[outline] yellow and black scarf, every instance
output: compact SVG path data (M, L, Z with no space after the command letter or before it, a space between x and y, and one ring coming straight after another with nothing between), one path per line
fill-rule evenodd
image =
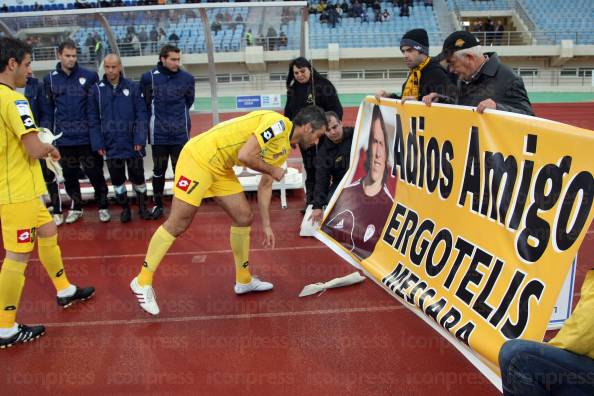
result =
M420 83L421 73L423 69L427 66L431 59L432 58L428 57L416 67L410 70L410 72L405 84L402 94L402 97L410 96L420 99Z

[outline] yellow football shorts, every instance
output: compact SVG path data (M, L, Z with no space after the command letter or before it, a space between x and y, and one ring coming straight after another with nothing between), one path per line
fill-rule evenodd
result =
M3 242L5 250L17 253L30 253L34 248L37 228L53 221L49 212L43 203L41 196L26 202L0 205L0 218Z
M191 205L199 207L203 198L232 195L243 192L243 189L233 170L234 169L216 169L204 163L204 161L197 159L190 153L190 150L182 150L176 166L173 192L175 197Z

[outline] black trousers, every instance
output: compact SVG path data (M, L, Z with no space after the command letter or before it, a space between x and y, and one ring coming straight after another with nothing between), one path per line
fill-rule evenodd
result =
M106 161L111 180L113 186L120 186L124 184L126 180L126 167L128 172L128 179L135 185L141 185L145 183L144 169L142 157L133 157L135 158L119 159L113 158Z
M184 144L178 145L152 145L152 156L154 165L153 170L153 177L152 181L154 200L155 204L162 206L162 198L164 190L165 180L165 175L167 168L169 157L171 161L174 173L176 166L180 154Z
M40 162L42 170L43 175L50 198L51 204L53 208L53 214L62 214L61 198L59 192L59 188L58 181L56 176L47 166L45 159L41 159Z
M72 201L71 209L76 210L82 210L82 199L79 181L79 171L81 166L88 177L95 191L95 198L100 209L106 209L108 206L107 196L108 190L103 173L103 158L96 152L92 151L90 145L79 145L75 146L59 146L61 157L60 163L63 169L63 173L65 181L65 189Z
M305 188L306 190L306 205L313 203L315 184L315 163L317 151L317 146L313 146L307 149L304 149L299 145L303 161L304 167L306 174Z

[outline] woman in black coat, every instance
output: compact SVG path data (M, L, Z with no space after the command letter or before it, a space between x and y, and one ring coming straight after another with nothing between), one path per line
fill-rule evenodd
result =
M286 81L287 93L287 100L284 111L286 117L292 120L301 109L309 105L315 105L320 107L325 111L334 111L342 120L343 110L335 88L330 81L322 76L314 69L309 61L302 57L298 57L290 63ZM306 207L313 202L313 194L315 183L315 162L317 146L305 150L300 147L301 152L306 173L306 180L305 184L306 194Z

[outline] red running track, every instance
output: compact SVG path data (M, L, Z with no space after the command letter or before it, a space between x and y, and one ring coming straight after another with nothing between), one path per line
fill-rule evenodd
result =
M422 321L369 280L348 288L331 290L319 296L300 299L296 296L304 285L348 274L353 270L315 239L296 237L301 217L298 211L303 194L292 193L289 209L280 210L276 196L273 208L273 226L278 236L278 247L274 251L259 249L260 229L256 226L253 232L252 272L276 283L273 291L257 295L235 296L233 292L234 271L227 241L229 222L225 214L210 201L203 206L187 234L176 242L160 268L155 284L162 312L157 318L141 312L127 285L139 269L149 237L159 225L159 221L101 224L96 211L88 208L81 223L60 227L60 240L69 278L79 284L93 283L99 291L94 299L65 311L56 307L52 286L36 259L30 263L19 318L23 323L45 323L49 332L37 342L0 351L2 394L33 394L92 395L141 393L162 394L265 394L312 395L316 394L423 395L431 394L496 395L497 391L465 358ZM577 291L593 255L591 230L580 254L582 265L578 274Z
M227 240L229 222L225 214L211 202L204 205L187 234L175 243L156 276L155 284L162 312L157 318L141 312L127 285L139 268L150 236L160 222L100 223L96 211L88 208L81 223L60 227L60 241L69 278L77 284L93 283L98 291L94 299L63 312L55 303L53 289L40 264L34 259L29 265L19 318L24 323L45 323L48 333L32 344L18 346L0 352L2 394L32 394L93 395L142 393L173 394L284 394L289 395L340 394L387 394L410 395L443 394L444 390L463 395L497 395L496 390L466 359L423 322L370 281L344 289L331 290L318 297L297 298L304 285L349 274L353 270L315 239L296 237L301 218L298 211L303 194L292 193L289 209L281 210L276 196L272 223L279 239L277 250L267 251L259 248L260 229L254 227L251 258L253 272L275 283L274 291L257 295L236 296L233 292L234 270Z

